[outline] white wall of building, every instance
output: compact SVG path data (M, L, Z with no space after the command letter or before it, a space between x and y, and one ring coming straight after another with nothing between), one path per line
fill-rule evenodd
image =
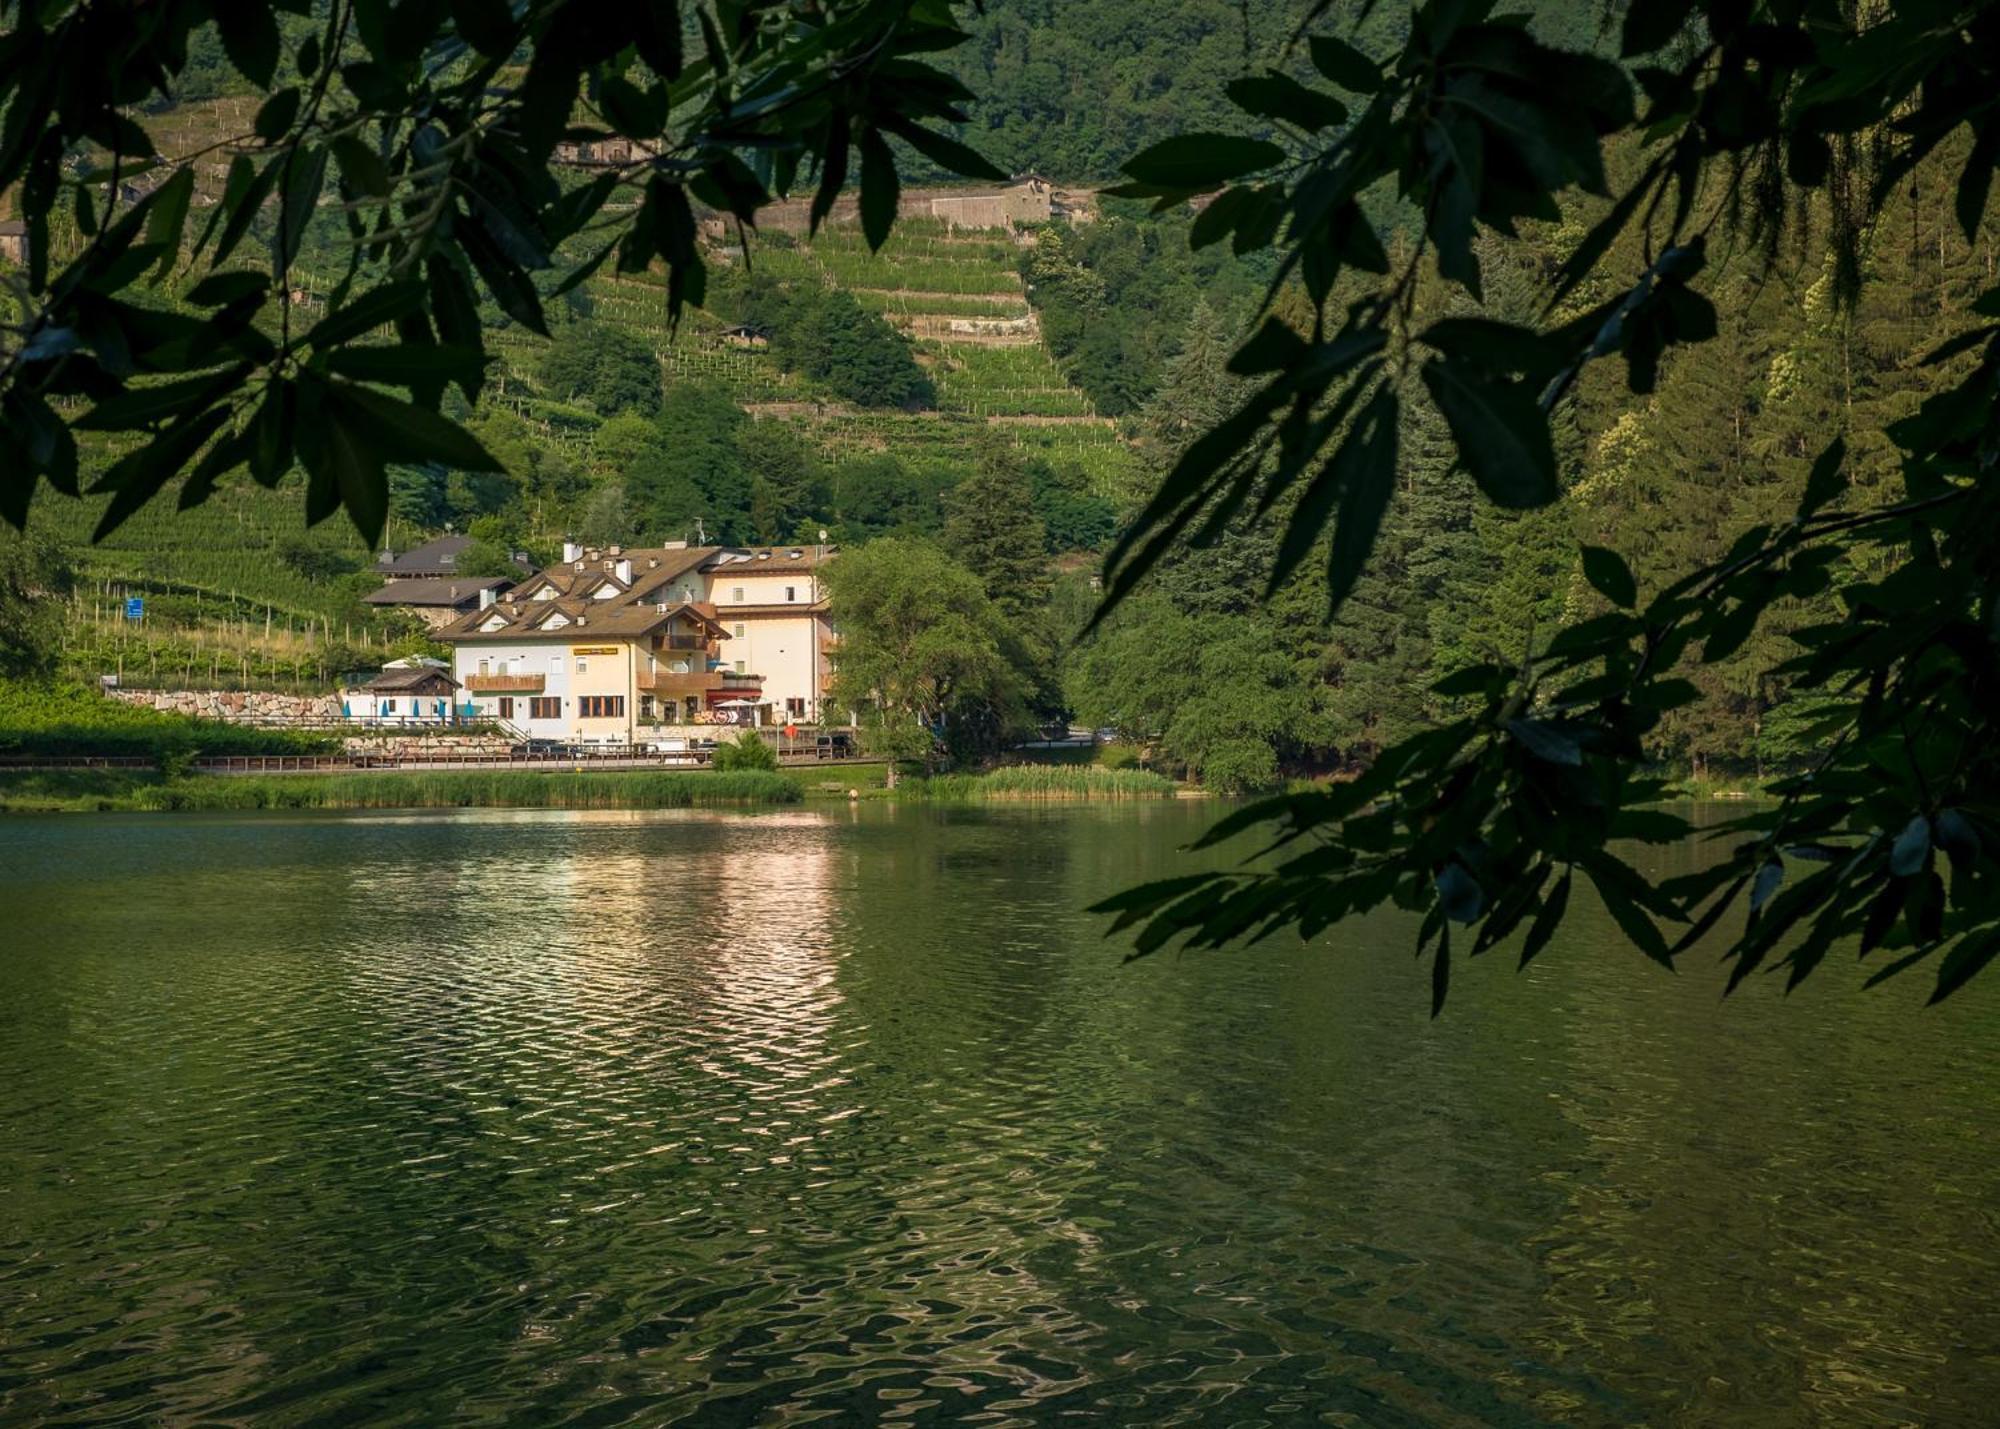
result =
M538 720L530 716L532 693L491 693L465 689L462 694L474 706L475 718L499 719L500 700L512 698L514 713L508 722L532 738L568 739L574 726L575 706L571 685L568 637L551 639L468 643L454 647L453 677L464 687L477 675L542 675L544 682L540 696L558 698L559 717Z

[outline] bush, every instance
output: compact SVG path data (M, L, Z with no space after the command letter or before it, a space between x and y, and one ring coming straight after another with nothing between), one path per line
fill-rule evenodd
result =
M722 742L717 745L714 758L714 769L724 772L745 771L775 771L778 767L777 754L755 731L749 731L733 742Z
M1097 764L1106 770L1117 771L1137 768L1141 760L1136 748L1128 743L1113 743L1100 746L1097 756Z

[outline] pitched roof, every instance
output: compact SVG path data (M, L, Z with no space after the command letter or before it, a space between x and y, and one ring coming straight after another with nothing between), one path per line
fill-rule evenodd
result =
M711 633L721 633L714 620L690 603L667 606L642 601L596 600L585 597L561 597L549 600L502 601L484 609L469 612L436 632L436 638L447 643L466 641L503 641L552 636L577 640L642 638L678 619L699 624ZM497 620L503 623L487 630Z
M836 551L832 546L818 547L808 546L747 547L727 548L705 567L712 573L748 574L809 573L835 557Z
M385 667L362 688L373 691L390 692L424 689L437 681L452 689L459 687L449 674L434 664L428 663L405 667L391 665Z
M502 590L511 584L507 577L467 577L463 578L411 578L391 580L379 589L366 593L361 600L372 605L401 605L425 607L455 607L476 604L482 590Z
M384 552L374 566L378 574L415 577L452 575L457 558L473 544L472 538L460 535L439 537L403 553Z

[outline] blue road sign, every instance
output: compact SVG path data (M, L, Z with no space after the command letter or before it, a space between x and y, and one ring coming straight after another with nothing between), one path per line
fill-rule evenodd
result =
M143 618L144 612L144 598L135 596L126 598L124 609L125 617L129 620L139 620Z

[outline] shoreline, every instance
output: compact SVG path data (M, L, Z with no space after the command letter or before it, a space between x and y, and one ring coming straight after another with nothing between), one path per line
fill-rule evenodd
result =
M1045 766L1006 766L988 773L906 778L890 789L881 766L843 771L841 778L812 780L805 771L623 770L383 771L222 775L126 769L0 771L0 815L344 809L532 808L633 809L712 807L754 808L883 800L931 804L1134 802L1185 798L1191 792L1160 776L1092 768L1055 769Z

